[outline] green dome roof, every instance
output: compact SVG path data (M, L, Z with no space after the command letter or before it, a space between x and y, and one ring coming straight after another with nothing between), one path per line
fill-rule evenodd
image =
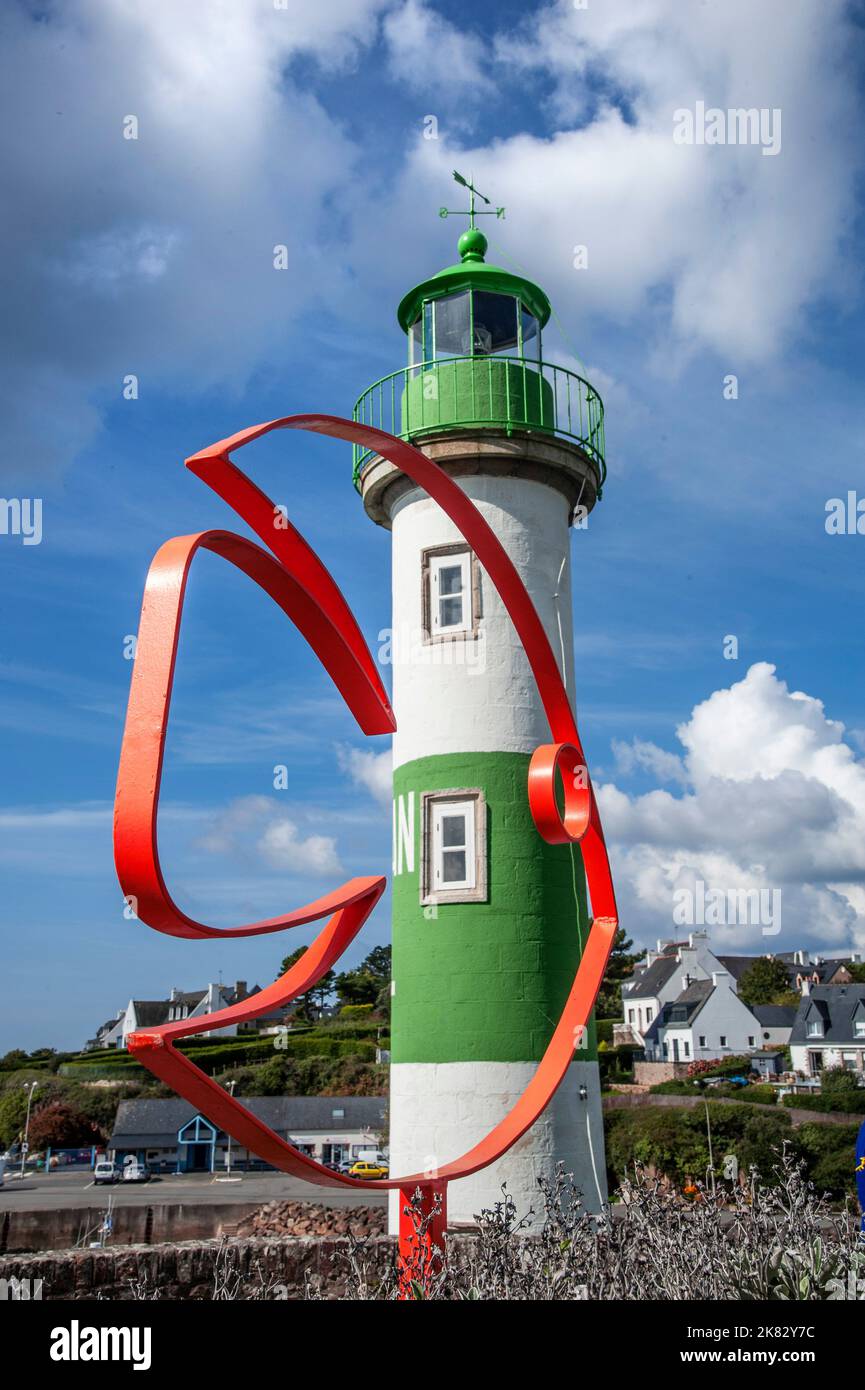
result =
M397 313L400 325L406 333L420 314L424 301L435 299L462 289L474 288L516 296L537 319L542 327L547 323L551 312L550 302L542 289L524 277L483 261L488 246L486 238L478 228L468 228L460 238L457 246L461 256L461 262L445 268L432 277L411 289L400 302Z

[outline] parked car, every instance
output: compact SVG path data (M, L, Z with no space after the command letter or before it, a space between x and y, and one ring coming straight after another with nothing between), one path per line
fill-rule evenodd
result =
M107 1160L101 1160L96 1163L93 1172L93 1181L95 1185L100 1185L108 1183L116 1183L120 1178L120 1172L115 1162Z
M389 1171L387 1166L378 1161L358 1160L349 1167L349 1175L356 1178L373 1179L380 1179L388 1177Z
M150 1181L152 1175L150 1169L147 1164L137 1160L133 1160L125 1163L123 1168L122 1177L122 1181L127 1182L146 1182Z

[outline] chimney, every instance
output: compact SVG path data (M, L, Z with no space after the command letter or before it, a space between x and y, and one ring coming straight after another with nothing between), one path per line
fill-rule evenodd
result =
M857 951L851 952L850 961L857 964L861 963L862 958L861 956L861 952Z
M237 980L235 986L235 993L237 1001L244 999L247 995L247 981Z
M177 999L178 991L176 987L172 986L170 991L169 1000L170 1002L174 1002Z
M805 997L809 996L811 991L811 981L807 978L803 978L801 988L802 996Z
M712 971L712 980L713 988L717 988L722 984L726 983L728 987L731 978L728 972L721 970L723 971Z
M691 978L689 973L685 972L681 979L681 986L682 990L687 990L691 982Z

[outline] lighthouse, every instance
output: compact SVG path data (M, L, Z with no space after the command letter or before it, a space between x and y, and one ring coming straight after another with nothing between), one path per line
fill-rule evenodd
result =
M457 529L435 502L390 461L357 447L353 478L369 518L392 533L392 623L385 650L393 664L393 955L390 1108L390 1172L430 1174L480 1141L516 1102L533 1076L566 1001L591 924L579 846L544 842L532 821L526 792L530 756L551 734L524 649L495 587ZM365 390L353 416L408 440L446 471L471 498L509 554L543 623L573 705L575 696L570 529L577 518L582 525L601 495L605 475L602 401L585 378L543 358L543 337L552 306L537 283L487 261L488 243L476 220L504 210L478 210L475 186L455 174L469 195L469 225L458 240L458 261L408 290L396 312L407 341L407 364ZM606 1199L603 1133L594 1023L574 1040L574 1059L551 1103L530 1130L496 1163L449 1186L449 1223L466 1226L501 1199L504 1183L521 1216L543 1214L539 1179L552 1179L559 1162L574 1178L588 1210L597 1211ZM396 1194L392 1194L391 1225L396 1228Z

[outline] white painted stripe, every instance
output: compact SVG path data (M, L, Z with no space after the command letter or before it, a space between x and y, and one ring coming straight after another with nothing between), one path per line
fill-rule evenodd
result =
M465 1152L487 1135L518 1099L536 1071L537 1063L400 1063L391 1065L391 1097L390 1172L394 1176L420 1171L431 1172ZM500 1202L503 1181L516 1203L519 1216L543 1213L537 1178L553 1179L557 1162L561 1160L583 1194L586 1211L597 1212L606 1198L603 1127L597 1063L574 1062L545 1113L501 1160L478 1173L449 1185L448 1212L451 1223L473 1223L475 1214ZM395 1234L398 1218L398 1194L392 1193L390 1205L390 1228ZM601 1194L599 1198L587 1133L587 1114ZM580 1084L587 1086L587 1100L579 1099Z
M393 514L393 629L395 636L393 699L398 725L393 744L395 768L419 757L469 751L533 752L538 744L549 740L549 729L525 653L502 603L486 573L481 571L481 619L478 639L419 646L418 636L423 629L421 583L423 550L461 541L460 534L434 501L415 490L398 501ZM567 687L573 698L574 685L568 506L565 497L553 488L529 479L472 475L456 481L472 497L513 560L535 604L561 668L563 647Z

